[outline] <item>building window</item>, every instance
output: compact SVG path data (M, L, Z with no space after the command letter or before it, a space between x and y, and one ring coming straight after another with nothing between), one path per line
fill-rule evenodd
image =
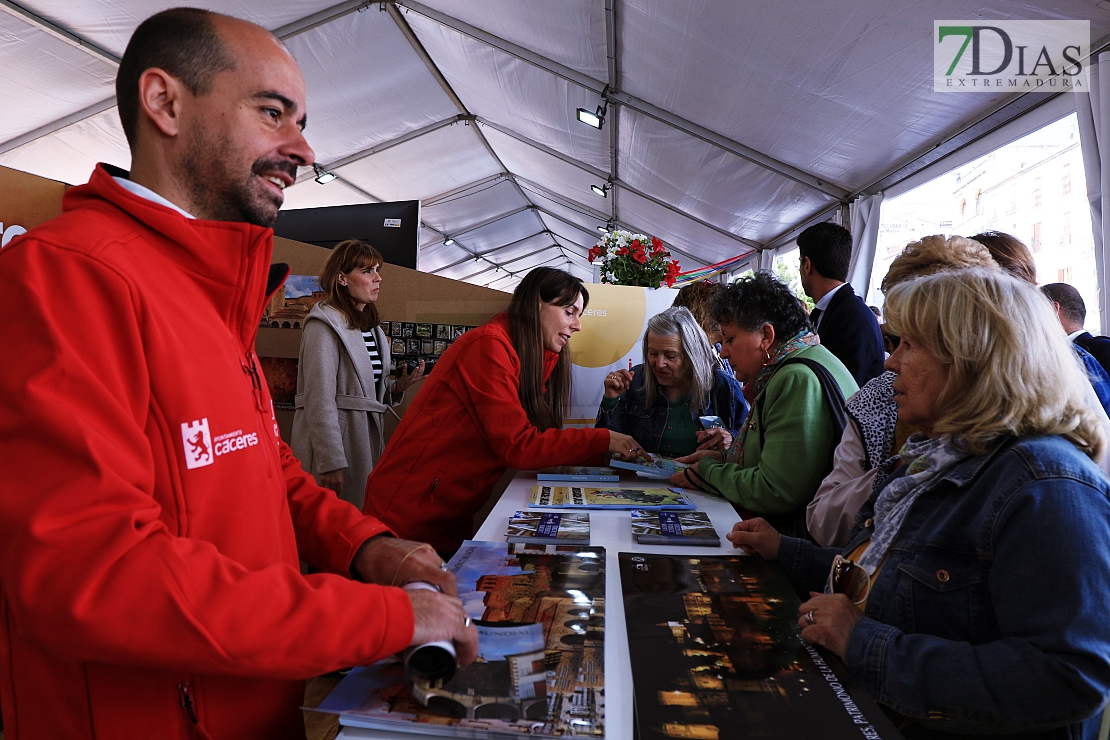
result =
M1066 283L1070 284L1072 279L1072 268L1070 266L1058 269L1058 277L1057 282Z
M915 187L883 200L874 264L866 302L881 307L884 297L879 287L891 263L909 243L933 234L953 232L969 236L992 229L1014 235L1033 251L1038 275L1047 283L1058 277L1077 288L1088 306L1087 327L1099 328L1098 290L1091 223L1085 189L1084 164L1079 140L1077 115L1071 114ZM1076 184L1063 194L1073 176ZM1016 191L1017 209L1013 208Z

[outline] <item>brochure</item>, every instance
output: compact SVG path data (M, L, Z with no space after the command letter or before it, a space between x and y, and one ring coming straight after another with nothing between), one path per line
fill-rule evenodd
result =
M590 525L588 513L517 511L509 521L506 540L511 543L586 545L590 544Z
M638 476L651 479L668 479L677 472L680 472L689 466L685 463L679 462L675 459L660 455L654 455L652 461L643 458L630 462L626 462L615 456L610 461L610 466L635 471Z
M542 468L537 471L537 480L542 481L591 482L601 482L612 483L620 481L618 471L608 467L570 466L557 466L553 467Z
M631 514L632 532L638 544L719 547L721 542L707 514L700 511L657 511L633 510Z
M611 488L541 485L534 486L529 502L529 508L579 508L607 510L632 510L636 509L655 510L665 509L674 510L692 510L696 508L689 500L683 489L655 487L651 488L616 487Z

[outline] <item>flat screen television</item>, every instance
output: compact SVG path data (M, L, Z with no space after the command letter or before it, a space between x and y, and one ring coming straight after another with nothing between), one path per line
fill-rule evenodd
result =
M282 237L331 249L340 242L352 238L365 240L381 253L385 262L417 270L417 250L419 242L420 201L413 200L281 211L274 227L275 234Z

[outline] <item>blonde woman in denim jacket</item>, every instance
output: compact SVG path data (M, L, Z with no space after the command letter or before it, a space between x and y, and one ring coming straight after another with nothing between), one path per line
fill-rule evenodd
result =
M1047 302L1035 288L995 269L948 271L897 285L886 298L887 321L903 340L886 365L899 375L893 384L900 419L922 430L901 448L902 464L859 512L851 541L843 551L780 535L759 518L738 523L728 538L739 548L776 560L808 600L800 606L802 637L841 656L853 675L897 722L906 739L989 735L1029 738L1096 738L1110 680L1110 480L1092 463L1107 442L1085 400L1086 379ZM829 589L830 569L837 555L855 562L851 567L839 564L837 588Z

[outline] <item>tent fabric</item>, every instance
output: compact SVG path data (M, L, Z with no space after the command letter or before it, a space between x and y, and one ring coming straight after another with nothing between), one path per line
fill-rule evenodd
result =
M587 251L607 226L660 237L687 271L788 243L798 228L865 194L865 189L1014 98L1003 93L941 94L932 92L933 19L1090 18L1092 41L1110 36L1110 15L1085 0L951 0L940 7L926 3L892 4L883 0L803 0L788 4L709 0L673 4L635 0L398 0L394 2L211 0L206 7L253 21L278 33L302 67L308 88L309 138L319 164L339 178L321 185L306 168L286 194L286 209L412 199L422 200L419 266L508 291L535 264L560 265L590 279ZM127 168L130 157L113 103L116 64L138 22L176 0L19 0L25 12L0 4L0 92L11 102L0 125L0 164L73 184L84 182L98 160ZM600 131L576 121L575 108L607 112ZM761 262L773 263L773 250L765 250Z
M1110 244L1110 211L1107 207L1106 199L1110 193L1110 133L1107 128L1107 123L1110 119L1110 53L1098 54L1097 64L1088 67L1090 86L1088 94L1075 94L1088 198L1090 205L1101 322L1101 333L1106 334L1110 325L1110 316L1105 314L1110 308L1110 295L1106 289L1107 251Z
M853 251L849 268L848 281L857 295L867 297L876 254L880 221L880 208L884 196L881 192L870 196L862 196L851 202L849 219L853 245Z

